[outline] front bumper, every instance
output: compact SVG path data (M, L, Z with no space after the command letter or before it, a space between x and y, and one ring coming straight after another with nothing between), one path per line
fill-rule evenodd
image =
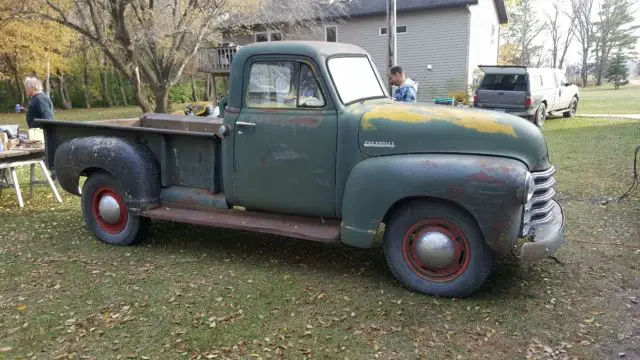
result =
M520 259L523 261L537 261L547 258L555 253L565 242L564 234L565 228L565 221L563 211L560 205L553 199L552 218L547 222L535 225L530 232L532 241L524 243L520 251Z

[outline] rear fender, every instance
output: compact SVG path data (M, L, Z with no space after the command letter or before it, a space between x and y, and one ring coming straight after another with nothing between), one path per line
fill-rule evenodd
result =
M355 166L349 176L345 189L342 212L341 240L348 245L365 248L371 247L379 225L391 216L393 211L399 208L407 201L425 198L453 203L467 212L476 220L488 245L495 251L507 254L516 243L520 229L527 168L523 163L512 159L484 156L434 154L426 155L419 154L378 157L365 160Z
M68 141L59 146L54 155L54 166L59 183L64 190L76 195L81 195L79 184L79 176L87 176L92 172L98 170L106 171L115 177L120 183L124 191L125 203L134 214L144 210L152 209L160 205L160 192L161 188L159 164L154 154L145 146L122 138L94 136L74 139Z

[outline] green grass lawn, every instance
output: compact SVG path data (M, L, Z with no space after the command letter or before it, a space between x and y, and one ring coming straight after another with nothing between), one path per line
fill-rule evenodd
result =
M130 106L128 107L101 108L62 110L56 109L54 113L55 120L84 121L90 121L111 119L134 118L142 116L142 110L136 106ZM0 124L19 124L21 129L26 127L26 114L4 113L0 113Z
M580 94L581 97L578 112L586 114L640 114L640 86L634 85L628 85L616 90L611 86L596 87L588 88L580 88Z
M289 240L272 236L155 221L151 238L134 247L113 247L97 242L85 228L77 197L63 192L64 204L57 204L46 188L39 188L35 197L19 210L12 191L5 189L0 204L0 359L212 359L375 359L615 359L623 352L628 360L640 357L640 232L640 189L623 202L609 201L626 191L631 181L632 150L640 140L640 123L585 119L575 120L551 119L544 125L552 160L558 169L558 198L566 210L568 244L556 255L562 264L549 260L530 265L497 264L489 283L469 299L444 299L408 293L390 274L379 249L366 250Z

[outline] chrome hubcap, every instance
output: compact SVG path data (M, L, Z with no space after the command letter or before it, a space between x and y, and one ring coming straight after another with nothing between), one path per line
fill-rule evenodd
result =
M416 253L421 262L432 268L443 268L449 265L453 262L455 254L455 249L453 241L450 237L440 232L427 232L419 236L416 243Z
M113 197L109 195L105 195L100 199L98 208L100 216L105 222L111 224L115 224L119 222L121 210L117 200Z

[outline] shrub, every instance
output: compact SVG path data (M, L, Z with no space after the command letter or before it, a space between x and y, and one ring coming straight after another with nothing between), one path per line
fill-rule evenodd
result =
M456 102L460 104L468 104L470 97L469 92L467 91L456 91L458 92L453 92L449 93L449 97L455 98Z

